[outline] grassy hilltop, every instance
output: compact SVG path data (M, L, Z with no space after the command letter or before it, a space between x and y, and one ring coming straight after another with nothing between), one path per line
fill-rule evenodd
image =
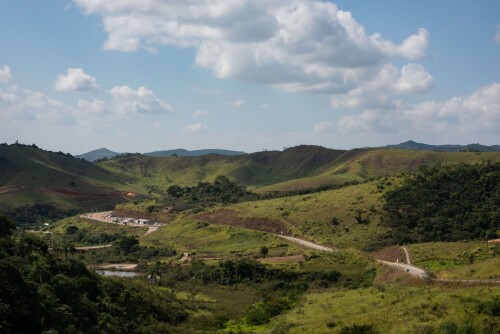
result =
M477 163L489 161L498 162L500 158L500 152L463 152L457 153L386 149L375 149L333 150L318 146L310 146L302 145L281 151L267 151L238 156L207 155L194 157L173 157L155 158L136 154L119 157L99 164L103 168L117 175L122 179L138 188L155 187L162 191L172 185L192 185L198 182L213 182L218 175L224 175L237 182L248 186L260 192L273 191L285 191L315 187L331 184L342 184L348 181L361 181L376 177L415 171L422 166L430 166L438 164Z

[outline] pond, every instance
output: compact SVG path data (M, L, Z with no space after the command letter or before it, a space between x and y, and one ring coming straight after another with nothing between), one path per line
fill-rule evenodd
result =
M103 270L97 269L99 270L95 270L96 273L103 276L113 276L129 278L140 276L144 275L143 274L143 273L131 271L125 271L107 270Z

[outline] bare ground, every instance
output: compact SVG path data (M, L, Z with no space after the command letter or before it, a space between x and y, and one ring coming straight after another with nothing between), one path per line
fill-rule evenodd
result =
M216 212L207 212L194 216L194 218L206 221L210 223L222 225L227 225L239 227L261 231L270 233L279 234L283 233L286 234L291 234L285 222L277 219L265 218L246 218L240 217L237 211L223 209Z
M404 251L398 246L392 246L387 248L386 248L376 252L373 255L376 260L381 260L391 262L396 262L405 263L406 261L406 257Z

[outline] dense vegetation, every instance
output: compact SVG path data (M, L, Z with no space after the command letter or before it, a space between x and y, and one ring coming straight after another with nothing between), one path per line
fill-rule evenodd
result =
M246 187L231 181L226 176L218 176L213 183L207 182L199 182L196 186L190 187L183 187L176 185L170 186L167 190L168 195L165 200L166 205L173 206L174 211L182 211L195 208L200 209L219 203L226 204L231 203L235 203L246 200L256 199L257 195L247 190Z
M59 220L65 217L74 215L78 212L73 209L68 209L57 207L53 205L47 204L40 204L36 204L30 205L27 204L5 211L5 215L14 221L21 223L30 224L39 224L43 223L47 221L54 221Z
M389 213L387 222L394 230L394 238L397 243L440 241L457 241L466 239L493 238L500 228L500 163L475 165L437 166L430 168L422 168L412 177L407 178L403 186L386 194L385 210Z
M63 259L54 254L49 253L48 245L42 240L30 234L23 234L15 237L11 235L13 224L0 216L0 284L2 291L0 298L0 327L3 333L40 333L46 331L53 333L59 332L74 333L79 332L92 333L169 332L170 325L174 325L187 318L187 311L184 305L176 300L173 294L150 285L134 281L102 278L87 270L83 263L70 257Z

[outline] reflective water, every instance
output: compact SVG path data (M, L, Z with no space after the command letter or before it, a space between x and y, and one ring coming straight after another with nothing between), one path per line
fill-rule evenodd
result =
M125 277L127 278L139 276L143 275L142 273L130 271L124 271L106 270L95 270L96 273L100 275L106 276L110 276Z

